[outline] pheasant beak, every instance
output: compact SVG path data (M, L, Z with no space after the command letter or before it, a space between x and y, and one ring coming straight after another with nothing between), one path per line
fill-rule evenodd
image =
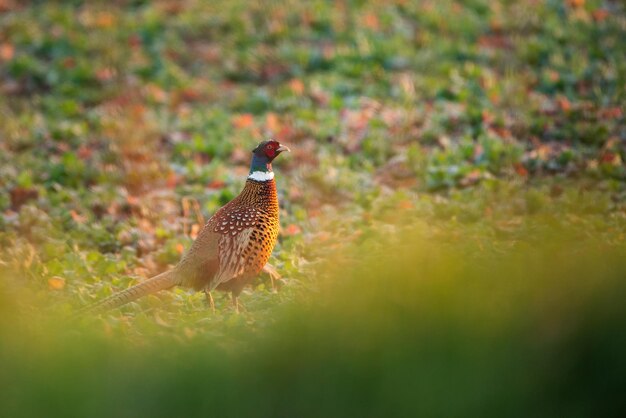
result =
M287 146L281 145L275 150L278 152L282 152L287 151L285 152L290 152L290 150Z

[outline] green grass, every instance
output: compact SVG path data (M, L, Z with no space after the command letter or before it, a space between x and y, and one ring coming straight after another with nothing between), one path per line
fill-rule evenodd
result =
M58 416L303 416L521 416L620 416L625 406L622 394L626 336L624 332L625 250L595 238L577 239L558 230L541 233L543 243L501 251L478 251L473 240L423 239L425 226L363 243L352 249L330 257L314 292L272 310L271 323L263 323L261 312L249 313L258 317L252 323L237 314L216 322L205 312L203 320L187 312L177 312L175 325L156 320L167 314L161 306L150 315L136 314L131 330L111 319L81 327L49 316L38 321L17 314L15 300L2 300L5 335L0 353L3 414L10 416L47 416L58 410Z
M624 259L626 228L626 122L626 12L620 1L515 1L284 1L269 2L215 1L9 2L0 6L0 413L5 416L323 416L555 416L619 416L626 408L618 390L624 371ZM275 293L267 277L261 277L242 296L245 313L235 315L226 297L217 296L217 313L211 314L202 295L179 289L149 297L102 316L67 322L70 312L174 265L204 220L241 190L254 144L271 135L295 151L278 159L275 168L281 203L282 233L271 261L283 276Z

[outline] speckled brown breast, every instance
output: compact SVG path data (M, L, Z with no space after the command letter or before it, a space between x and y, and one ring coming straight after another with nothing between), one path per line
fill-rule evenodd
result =
M279 212L275 181L271 180L263 182L248 179L243 190L238 196L215 213L209 220L190 249L177 268L184 284L192 288L212 290L216 288L238 294L249 281L260 273L269 258L277 240L279 229Z

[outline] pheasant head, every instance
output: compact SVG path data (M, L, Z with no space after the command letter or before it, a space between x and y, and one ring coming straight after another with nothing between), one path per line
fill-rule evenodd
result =
M268 140L262 142L252 151L253 155L250 168L250 172L248 178L249 179L257 181L265 181L272 180L274 176L271 163L279 154L285 151L290 152L289 148L274 140Z

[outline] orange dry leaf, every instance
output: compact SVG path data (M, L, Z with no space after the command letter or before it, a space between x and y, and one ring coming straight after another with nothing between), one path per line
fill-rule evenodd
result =
M301 233L301 230L299 226L295 224L291 224L285 229L284 234L287 235L295 235Z
M110 13L106 12L100 12L102 13L98 13L96 20L96 26L102 28L107 28L113 26L115 23L115 16Z
M136 103L130 106L130 114L131 114L133 118L138 119L143 118L144 114L145 114L147 109L144 105L139 103Z
M480 170L476 169L475 169L466 174L465 177L460 180L460 184L463 186L469 186L475 184L481 180L482 178L482 174Z
M482 119L483 123L487 124L491 124L495 120L495 116L492 113L485 109L483 109L481 117L482 117Z
M182 243L178 243L176 246L176 251L180 254L182 254L184 251L184 245Z
M270 132L275 133L279 131L280 129L280 123L276 114L272 112L271 112L267 114L266 121L267 128Z
M500 97L499 93L495 91L492 91L488 93L488 97L490 101L494 104L498 104L499 103L501 98Z
M407 210L413 208L413 203L409 200L404 200L400 202L399 201L398 207L401 209Z
M601 118L608 119L618 119L622 117L622 109L619 107L615 107L611 108L605 108L600 110L599 114Z
M61 277L57 276L48 279L48 285L50 290L60 290L64 288L65 286L65 279Z
M138 197L132 195L128 195L126 201L127 199L127 203L132 206L136 206L139 205L140 201Z
M610 14L608 10L604 9L599 9L592 12L593 19L594 18L597 22L603 22Z
M114 76L115 75L115 71L113 69L109 68L103 68L96 70L96 74L95 72L96 77L99 81L103 82L111 80Z
M19 187L20 186L15 187L9 191L12 209L16 210L20 208L23 204L30 200L38 198L38 191L35 189Z
M503 21L499 19L495 18L491 18L489 22L489 25L492 32L498 32L502 30L503 26Z
M317 239L318 241L323 242L327 241L331 238L331 234L327 232L319 232L321 233L317 234Z
M571 104L569 100L567 98L563 97L559 97L557 100L557 102L562 111L567 112L569 112L571 109Z
M620 155L613 152L607 151L601 155L600 160L602 163L609 164L617 166L621 165L621 159Z
M198 89L190 88L186 88L182 89L177 92L181 100L187 102L192 102L200 100L202 97L202 93Z
M74 210L72 210L71 209L70 214L72 218L76 223L81 224L85 223L87 219L86 217L79 214Z
M0 12L7 12L17 8L17 4L15 1L11 0L0 0Z
M167 98L167 94L162 88L155 84L148 84L146 87L146 91L149 98L154 101L159 103L163 103L166 102Z
M77 152L79 158L83 159L83 160L91 158L93 154L93 149L83 144L79 148Z
M370 29L375 31L379 30L380 27L379 20L376 14L372 13L369 13L364 16L363 22L364 26Z
M226 185L226 184L223 180L215 179L208 184L207 183L207 188L216 190L224 188Z
M167 187L172 189L175 188L178 182L178 177L175 172L171 171L168 175L166 179L166 185Z
M240 129L247 128L252 126L254 122L253 115L248 113L238 115L234 117L232 122L235 128Z
M551 82L558 82L560 79L560 75L557 71L551 70L548 71L548 76Z
M293 79L289 82L289 86L293 93L297 95L301 95L304 93L305 87L303 82L299 79Z
M4 44L0 44L0 60L3 61L8 61L12 59L14 55L14 47L12 44L6 43L2 43Z
M144 218L140 218L137 223L138 228L139 228L143 231L149 234L153 234L154 232L154 226L150 220Z
M567 2L571 7L578 8L583 7L585 4L585 0L567 0Z
M527 169L520 163L516 163L514 166L515 171L518 175L523 177L527 177L529 173Z
M75 67L76 66L76 62L75 58L71 57L67 57L62 60L62 64L64 68L71 69Z
M133 48L137 48L141 46L142 42L140 36L136 34L132 34L128 39L129 45Z

